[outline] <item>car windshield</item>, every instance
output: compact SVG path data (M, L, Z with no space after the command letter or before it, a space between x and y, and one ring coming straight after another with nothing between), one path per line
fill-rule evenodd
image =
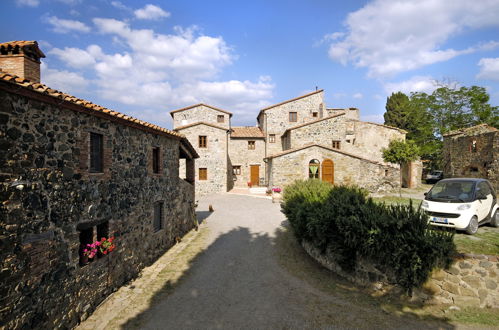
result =
M436 183L426 196L426 199L432 201L440 201L460 203L465 202L471 202L473 199L473 194L474 190L475 182L469 181L441 181Z

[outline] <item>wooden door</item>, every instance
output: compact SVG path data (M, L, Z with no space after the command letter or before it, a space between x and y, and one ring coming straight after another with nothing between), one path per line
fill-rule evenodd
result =
M258 186L259 184L259 169L260 165L250 165L250 179L252 186Z
M334 184L334 165L333 161L329 159L325 159L322 163L322 180Z

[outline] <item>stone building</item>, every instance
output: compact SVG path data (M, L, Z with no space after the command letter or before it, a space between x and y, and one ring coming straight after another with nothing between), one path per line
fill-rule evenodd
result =
M174 129L185 134L201 155L198 164L208 164L205 169L218 184L211 183L209 174L207 179L197 181L197 192L202 194L227 191L233 187L260 186L270 187L287 185L293 180L313 177L339 184L356 184L372 191L391 189L400 185L400 167L383 162L382 149L388 147L390 141L396 139L405 139L405 131L392 127L359 120L359 110L355 108L339 109L327 108L324 101L323 89L261 109L257 117L257 127L232 127L230 121L231 117L230 112L202 104L172 111ZM212 151L202 153L198 142L204 134L206 139L214 139L220 142L223 134L205 130L208 124L217 126L226 133L225 141L227 148L220 146L220 153ZM227 125L221 126L218 120L224 114L229 114ZM199 179L200 165L195 168ZM197 130L185 131L196 125ZM222 167L227 165L227 173ZM202 189L203 185L211 188Z
M443 140L443 165L444 177L472 177L489 179L497 191L499 191L499 130L486 124L479 125L450 132L444 135Z
M0 43L0 241L0 328L13 329L72 328L91 313L106 296L137 275L143 267L152 263L182 236L195 225L194 192L194 160L198 155L185 136L58 91L40 83L39 69L28 67L38 63L43 54L35 42L23 42ZM88 258L83 251L87 244L114 236L116 249L108 254L99 253L95 258ZM179 177L179 159L184 159L184 180ZM14 67L16 75L4 71ZM23 76L27 72L30 80Z

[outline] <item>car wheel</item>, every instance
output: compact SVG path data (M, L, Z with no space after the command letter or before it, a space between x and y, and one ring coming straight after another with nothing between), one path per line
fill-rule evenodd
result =
M466 231L467 234L471 235L475 234L478 230L478 220L477 216L473 216L470 221L468 226L465 231Z
M495 227L499 227L499 209L496 209L496 210L492 216L490 223L491 226Z

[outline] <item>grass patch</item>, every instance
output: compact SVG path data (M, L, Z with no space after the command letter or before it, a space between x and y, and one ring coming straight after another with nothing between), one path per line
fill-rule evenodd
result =
M476 324L486 325L491 326L499 326L499 309L487 309L473 308L469 307L459 311L453 311L445 315L451 320L459 323Z
M499 255L499 228L494 228L486 225L479 227L478 232L474 235L467 235L463 233L458 232L454 237L454 241L456 245L458 252L465 253L481 254L494 255Z

